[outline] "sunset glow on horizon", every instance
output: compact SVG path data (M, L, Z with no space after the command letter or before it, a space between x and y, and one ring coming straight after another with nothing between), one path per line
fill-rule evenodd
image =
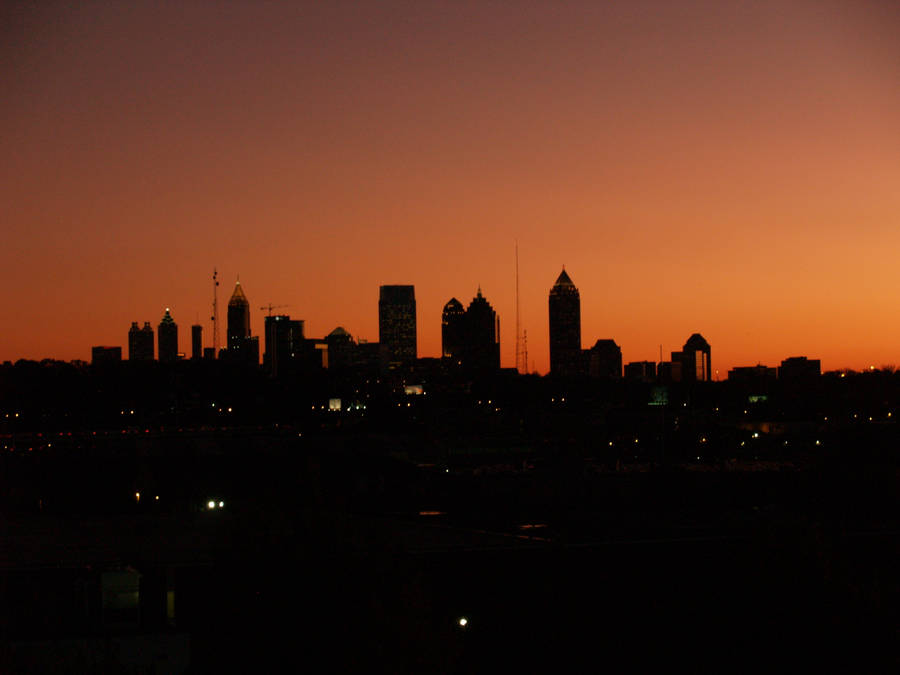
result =
M900 5L876 0L724 3L711 0L642 0L626 3L385 2L381 3L91 3L79 8L27 6L3 9L0 195L3 225L0 359L90 359L91 345L125 345L131 321L159 323L167 306L179 327L179 349L190 352L190 325L203 324L205 346L211 346L212 272L218 269L220 318L238 276L252 308L252 334L262 336L267 304L306 323L307 337L323 337L339 325L361 340L377 341L379 285L415 285L419 357L440 357L441 307L453 296L468 306L479 286L500 317L502 366L515 366L515 246L518 241L521 324L527 335L530 369L548 371L548 293L563 265L580 291L583 348L610 337L622 347L623 362L667 359L696 331L708 339L719 380L734 366L775 365L791 355L821 359L824 370L900 363Z

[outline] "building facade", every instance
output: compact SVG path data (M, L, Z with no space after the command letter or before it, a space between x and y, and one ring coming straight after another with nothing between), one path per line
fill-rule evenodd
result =
M132 322L128 337L128 355L129 361L154 361L154 333L149 321L145 322L142 328L138 328L138 322Z
M564 268L549 293L550 372L550 374L561 376L576 376L584 373L581 344L580 301L579 292Z
M461 356L463 367L468 370L481 372L499 370L500 366L500 323L495 311L482 294L480 286L476 295L470 303L464 314L462 322L463 331Z
M622 377L622 356L621 349L613 339L597 340L593 347L586 351L588 375L593 378L610 379L618 379Z
M454 365L460 365L462 360L463 343L465 328L465 309L461 302L454 297L445 304L442 313L442 357Z
M379 291L379 339L389 368L413 365L417 357L416 304L413 285L382 285Z
M203 355L202 336L202 325L194 324L191 328L191 358L194 360L202 359Z
M290 369L303 351L304 345L304 322L300 320L293 320L287 315L275 315L265 317L265 339L263 363L271 375L276 376Z
M250 307L239 280L238 280L228 304L227 315L227 356L230 361L258 365L259 361L259 339L251 336L250 325Z
M704 337L698 333L694 333L687 340L681 352L672 352L672 361L681 363L681 381L687 382L700 381L712 381L711 358L711 347Z
M169 308L166 308L165 313L158 327L157 339L158 343L158 357L160 362L173 362L177 360L178 352L178 336L177 325L171 316Z

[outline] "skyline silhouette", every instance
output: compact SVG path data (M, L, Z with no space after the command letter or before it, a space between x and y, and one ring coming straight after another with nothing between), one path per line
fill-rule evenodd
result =
M624 361L655 359L698 329L716 346L719 369L814 353L827 369L896 363L900 280L892 254L900 247L896 190L900 9L892 3L732 3L640 0L620 6L574 1L509 10L501 6L388 3L359 7L306 4L159 7L150 3L96 3L80 7L18 6L5 13L3 138L0 189L5 240L0 256L1 311L16 327L0 335L0 358L86 358L86 345L121 343L121 327L138 317L156 323L166 305L184 326L208 322L208 271L218 264L224 279L245 278L253 295L252 326L263 326L261 306L287 304L319 336L339 325L372 341L378 334L371 296L382 284L413 283L417 288L420 354L440 355L440 312L449 297L480 284L507 327L515 315L514 241L519 240L521 319L538 372L549 370L544 296L562 264L575 272L582 295L583 336L612 336L622 347ZM513 366L516 346L508 329L501 346L501 365Z

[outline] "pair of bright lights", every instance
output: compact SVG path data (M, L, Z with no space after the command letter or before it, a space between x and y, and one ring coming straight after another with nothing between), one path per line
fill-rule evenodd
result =
M219 508L223 508L224 506L224 501L221 501L217 502L213 500L211 500L207 503L207 507L209 510L213 510L218 507Z

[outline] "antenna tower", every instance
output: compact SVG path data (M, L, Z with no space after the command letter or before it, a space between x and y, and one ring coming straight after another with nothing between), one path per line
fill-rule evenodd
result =
M523 367L527 375L528 369L528 357L527 334L527 329L523 333Z
M515 259L516 299L516 335L515 339L516 349L516 358L515 362L517 371L521 373L528 373L527 356L527 342L524 341L521 326L521 319L519 287L519 271L518 248L518 243L516 240L515 249Z
M213 342L214 358L217 358L218 354L219 326L218 318L217 295L217 290L219 283L217 279L217 271L214 267L213 282L214 293L212 306L213 310L213 316L211 317L213 324Z

